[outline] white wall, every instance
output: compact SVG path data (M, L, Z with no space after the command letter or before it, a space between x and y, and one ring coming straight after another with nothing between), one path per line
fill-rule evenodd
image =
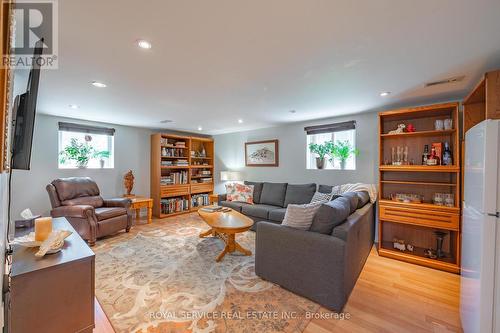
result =
M48 215L50 210L50 202L45 188L52 180L60 177L83 176L88 176L94 179L99 186L103 198L120 196L124 193L123 178L124 173L132 169L135 176L134 194L149 196L150 180L150 135L153 131L147 129L90 122L52 116L37 114L35 124L32 152L31 167L29 171L13 170L12 189L12 219L17 219L22 210L29 207L36 214ZM58 169L58 121L63 121L116 128L114 143L115 145L114 169Z
M225 193L224 185L220 182L220 171L227 170L242 170L245 180L299 183L305 183L314 182L318 184L327 184L331 185L356 182L374 183L378 182L378 119L376 111L356 115L312 121L244 132L219 135L214 136L215 142L215 150L216 192ZM356 170L306 170L306 135L303 127L307 126L339 122L356 120L356 145L360 152L356 162ZM268 139L279 139L279 167L245 167L244 143L250 141L258 141Z

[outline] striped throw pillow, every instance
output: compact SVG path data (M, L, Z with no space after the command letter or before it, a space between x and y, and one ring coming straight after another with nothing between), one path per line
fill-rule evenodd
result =
M332 198L332 193L327 193L315 192L315 193L312 198L310 203L327 202L331 200Z
M297 229L304 230L309 230L313 220L314 216L323 203L321 202L317 203L313 203L301 205L291 204L288 205L282 225Z

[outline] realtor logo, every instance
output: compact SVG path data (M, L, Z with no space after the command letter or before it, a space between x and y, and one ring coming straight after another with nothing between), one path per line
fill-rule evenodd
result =
M13 7L13 20L14 27L11 31L13 35L10 56L3 55L2 65L17 68L31 68L34 60L41 68L50 69L57 69L58 41L58 20L57 1L53 0L17 0ZM43 39L43 52L40 58L34 59L33 56L37 42ZM4 0L3 6L7 6L8 0Z

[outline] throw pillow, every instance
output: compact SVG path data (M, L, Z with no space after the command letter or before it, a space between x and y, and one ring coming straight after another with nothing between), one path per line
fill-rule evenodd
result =
M235 183L232 184L226 184L227 201L243 202L249 204L253 204L253 199L254 185L246 185Z
M330 201L332 197L332 193L327 193L315 192L312 198L310 203L326 202Z
M309 230L312 223L314 217L319 208L321 207L322 203L321 202L317 203L313 203L301 205L289 204L285 213L285 216L282 225L301 230Z

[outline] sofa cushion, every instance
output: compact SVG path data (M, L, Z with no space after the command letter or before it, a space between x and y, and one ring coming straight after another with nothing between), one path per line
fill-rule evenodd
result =
M342 197L349 199L350 203L350 214L352 214L358 207L358 200L359 202L358 196L356 192L347 192L342 194Z
M247 205L243 206L241 211L243 214L262 219L268 219L269 213L271 211L281 207L279 207L271 205L260 204L256 204L254 205Z
M94 208L103 206L104 202L101 196L97 195L98 196L89 196L79 197L67 200L62 201L61 204L64 206L86 205L89 205L94 207Z
M241 213L242 207L245 206L250 205L245 203L223 200L225 201L221 201L220 204L222 206L231 208L235 210L236 211Z
M260 199L260 203L263 204L271 205L275 206L284 207L284 202L286 193L287 183L267 183L267 182L263 184L263 188L262 193Z
M103 207L99 208L95 208L95 214L98 220L99 221L106 220L115 217L128 214L127 213L127 209L126 209L122 207Z
M226 197L227 201L242 202L250 204L253 204L253 197L254 185L246 185L235 183L230 184L226 184Z
M286 190L284 205L285 208L290 204L306 204L310 203L313 196L316 191L316 183L311 183L309 184L288 184Z
M313 221L314 216L322 204L323 203L311 203L307 204L299 205L292 204L288 205L282 225L301 230L309 230L310 227Z
M263 183L261 182L257 182L245 181L244 184L247 185L254 185L253 200L254 203L259 204L260 202L261 195L263 186Z
M367 204L370 200L370 197L367 191L359 191L361 192L356 192L357 195L359 200L358 201L358 205L357 207L358 209L362 207Z
M287 209L285 208L278 208L280 209L271 210L269 213L268 220L278 222L282 222L283 220Z
M97 185L91 178L87 177L70 177L68 178L60 178L53 181L52 182L56 189L60 201L69 200L75 198L89 196L98 196L100 193L99 189Z
M318 211L316 213L312 222L311 226L309 230L315 232L326 234L331 234L334 228L342 223L346 220L350 213L350 201L348 198L340 197L335 200L322 204Z
M332 191L333 186L327 185L322 185L320 184L318 188L318 192L323 193L331 193Z
M327 193L315 192L310 202L312 203L317 202L326 202L331 200L332 198L332 197L331 193Z

